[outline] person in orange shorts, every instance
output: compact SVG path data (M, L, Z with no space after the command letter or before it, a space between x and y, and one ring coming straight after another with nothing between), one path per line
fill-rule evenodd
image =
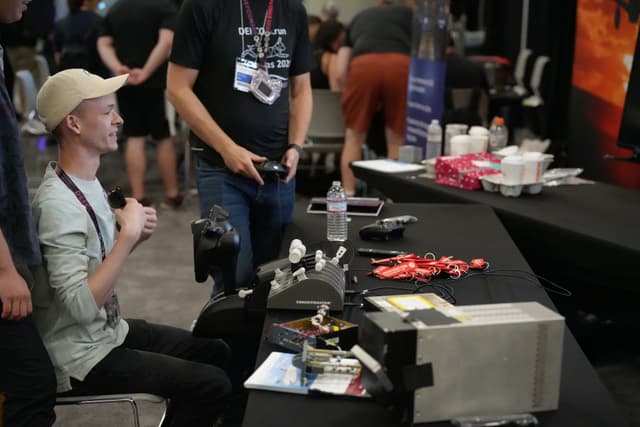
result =
M348 27L344 45L338 53L339 80L343 83L342 107L346 130L344 145L341 158L341 169L342 183L347 196L354 196L356 188L356 179L349 167L349 162L361 159L365 138L375 112L381 107L384 112L385 130L388 158L397 158L404 135L411 42L412 20L414 1L405 0L402 4L386 4L366 9L355 16Z

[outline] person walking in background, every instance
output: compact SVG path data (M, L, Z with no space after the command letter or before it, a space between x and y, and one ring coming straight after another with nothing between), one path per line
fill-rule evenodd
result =
M145 195L146 153L145 148L147 135L157 142L157 159L159 171L164 185L164 205L174 208L181 206L183 198L179 191L177 173L177 156L167 117L165 93L167 60L173 43L173 27L177 11L171 0L127 0L120 1L111 7L103 22L101 34L98 39L98 51L103 61L114 75L130 74L128 85L118 92L118 105L121 112L127 119L124 125L123 132L127 137L125 156L128 175L133 197L145 205L152 205L151 200Z
M55 418L54 408L56 392L56 382L53 367L31 316L34 303L31 290L36 281L45 277L36 230L29 201L23 154L19 137L15 112L5 85L3 62L3 47L0 47L0 282L0 424L9 427L47 427L53 425ZM28 6L21 0L1 0L0 5L0 22L4 24L18 21Z
M356 189L356 180L349 166L350 162L361 159L363 147L372 118L378 108L382 107L384 112L385 130L388 158L398 159L399 148L403 143L406 109L406 101L411 48L412 12L413 1L405 0L403 5L385 5L367 8L354 17L348 27L344 46L338 51L338 80L343 86L342 106L346 129L345 141L341 158L341 175L344 188L347 196L354 196Z

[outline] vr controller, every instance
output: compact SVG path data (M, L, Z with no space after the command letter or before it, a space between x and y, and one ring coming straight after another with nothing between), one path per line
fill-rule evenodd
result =
M237 257L240 246L240 235L228 220L229 214L221 206L213 205L208 218L199 219L192 222L191 227L193 238L195 280L201 283L208 279L211 269L219 269L222 273L225 295L231 295L235 293L235 277L237 262Z
M360 237L364 240L387 240L394 238L402 237L405 229L405 224L417 222L417 218L413 216L406 215L402 216L394 217L379 220L372 224L366 225L359 230Z
M126 200L123 192L120 187L116 186L109 190L108 195L108 203L112 209L119 209L123 208L126 204Z
M272 176L276 176L280 179L285 179L287 176L289 171L288 167L276 161L271 160L267 160L263 162L255 165L256 170L259 172L262 177Z

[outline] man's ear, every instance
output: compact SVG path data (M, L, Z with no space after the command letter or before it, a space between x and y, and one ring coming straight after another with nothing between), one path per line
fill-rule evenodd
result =
M68 114L63 120L63 122L64 126L68 128L69 130L75 134L79 135L80 133L80 124L77 116L76 116L72 114Z

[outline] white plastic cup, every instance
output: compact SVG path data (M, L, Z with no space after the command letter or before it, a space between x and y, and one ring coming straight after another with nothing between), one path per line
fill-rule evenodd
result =
M522 183L522 179L524 163L522 156L508 156L501 160L502 177L502 181L504 185L519 185Z
M471 152L471 137L468 135L456 135L451 138L451 151L450 156L457 156L467 154Z
M523 161L523 169L522 182L526 184L536 183L541 182L542 176L541 178L542 173L543 157L541 153L537 152L527 152L522 155Z
M480 135L470 135L470 147L471 153L479 153L486 152L488 147L488 136Z
M443 155L447 156L451 155L451 137L458 135L466 134L468 126L464 124L453 124L447 124L445 128L444 145L444 150Z
M469 135L476 136L486 136L488 137L490 132L487 128L480 126L472 126L469 130Z

